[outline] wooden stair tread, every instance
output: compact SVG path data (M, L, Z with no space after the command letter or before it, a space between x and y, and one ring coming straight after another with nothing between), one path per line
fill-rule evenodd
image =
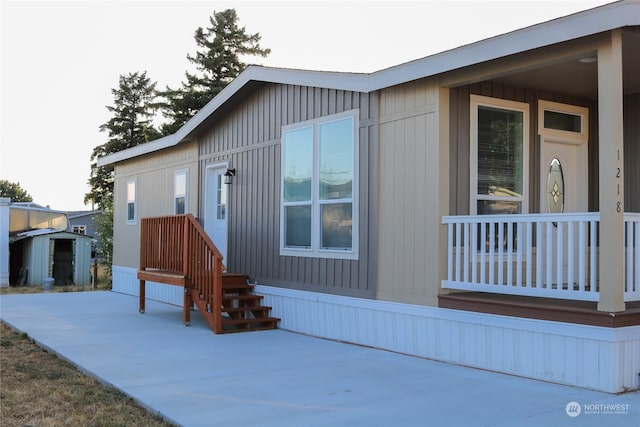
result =
M222 325L244 325L258 323L275 323L279 321L279 318L269 317L261 317L259 318L237 319L233 319L223 318Z
M253 285L250 285L245 283L239 284L227 283L223 283L222 287L224 291L225 290L246 290L253 291Z
M242 301L254 300L258 301L263 299L263 297L264 296L251 294L252 295L223 295L222 298L223 301L234 300L244 300Z
M225 312L229 313L233 312L254 311L268 311L272 309L272 307L264 306L247 306L243 307L223 307L221 312Z

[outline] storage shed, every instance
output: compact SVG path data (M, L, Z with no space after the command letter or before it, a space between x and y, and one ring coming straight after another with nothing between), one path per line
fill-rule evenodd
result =
M49 229L41 229L14 234L10 239L10 283L17 285L42 285L44 280L49 277L54 278L54 285L86 285L90 284L91 247L92 237L80 234Z

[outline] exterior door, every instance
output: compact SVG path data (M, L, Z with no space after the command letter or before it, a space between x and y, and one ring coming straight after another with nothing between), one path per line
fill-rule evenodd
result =
M228 230L228 189L226 184L224 184L224 174L227 168L226 165L219 165L206 168L205 207L205 222L204 226L205 230L216 246L224 258L223 263L227 266Z
M586 135L587 109L551 103L547 109L542 108L538 119L542 125L540 132L541 149L540 168L540 212L554 214L588 212L588 143ZM552 242L547 241L547 235L539 236L539 242L545 245L545 254L551 251L551 265L544 263L544 275L551 273L553 284L568 286L568 271L570 264L576 270L577 262L570 263L568 259L568 245L574 245L572 253L577 254L577 238L571 243L566 241L568 234L567 223L556 222L553 225ZM572 277L577 278L578 271L573 271ZM559 258L558 253L559 247L563 248ZM558 268L562 268L561 275L558 275ZM563 239L563 245L559 245L559 239ZM539 257L542 251L538 251Z

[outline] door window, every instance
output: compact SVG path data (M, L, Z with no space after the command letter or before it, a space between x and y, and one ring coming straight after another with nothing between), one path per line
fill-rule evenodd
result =
M547 197L549 213L560 213L564 212L565 191L564 178L561 161L557 158L553 158L550 165L547 181Z

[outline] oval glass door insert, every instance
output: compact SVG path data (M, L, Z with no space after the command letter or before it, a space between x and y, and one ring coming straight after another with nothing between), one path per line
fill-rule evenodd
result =
M547 188L548 190L547 196L548 200L548 207L549 213L563 213L564 209L565 195L564 180L562 166L558 158L553 158L550 165L548 176Z

